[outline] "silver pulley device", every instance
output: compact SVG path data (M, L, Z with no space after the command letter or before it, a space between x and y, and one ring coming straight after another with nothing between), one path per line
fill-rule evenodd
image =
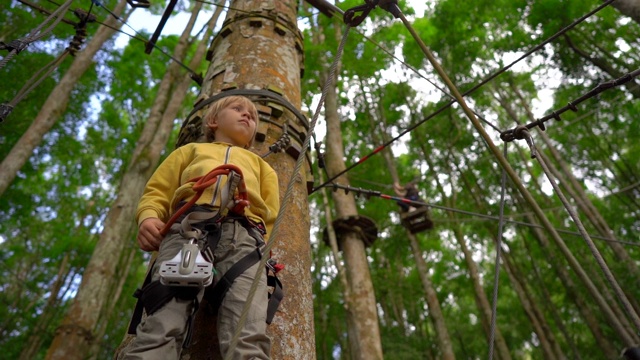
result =
M173 286L205 287L212 284L215 271L212 264L204 258L201 254L195 238L192 238L190 242L185 244L180 252L173 258L162 263L160 269L160 282L164 285Z

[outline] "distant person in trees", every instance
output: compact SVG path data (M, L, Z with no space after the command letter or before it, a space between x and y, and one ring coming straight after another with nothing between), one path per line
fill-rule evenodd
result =
M411 181L402 186L399 182L394 182L394 190L397 195L412 201L420 201L419 192L415 181ZM416 210L417 206L401 201L397 201L397 203L400 207L402 212L410 212Z
M181 232L180 217L174 224L165 224L177 210L194 197L192 186L197 178L224 164L232 164L241 169L250 205L245 208L243 214L233 213L235 207L225 216L203 221L191 226L209 231L207 237L198 240L201 249L211 244L212 229L217 228L216 245L201 254L216 267L215 282L217 283L230 268L251 253L264 247L279 211L279 191L277 174L270 165L257 155L247 149L251 146L256 133L258 118L256 107L248 98L240 96L227 96L213 103L203 119L203 127L208 143L190 143L175 150L162 163L149 180L139 203L136 216L139 227L137 238L140 248L145 251L159 251L152 272L151 282L143 288L140 297L148 316L137 325L135 338L122 352L120 359L179 359L196 308L204 293L204 287L173 286L161 284L159 270L163 262L173 259L189 241ZM260 262L256 262L232 281L218 309L217 327L220 349L224 357L231 351L233 359L270 359L270 340L266 334L267 300L267 272L262 272L258 287L236 346L230 349L230 344L239 324L239 320ZM207 188L191 209L186 212L215 212L221 210L221 189L225 187L226 177L221 175L215 184ZM173 295L162 301L156 294L167 294ZM162 235L166 226L170 226L166 236Z

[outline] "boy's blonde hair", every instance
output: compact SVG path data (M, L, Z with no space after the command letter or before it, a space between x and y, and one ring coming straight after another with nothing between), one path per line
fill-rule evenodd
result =
M233 103L238 102L249 109L251 116L255 119L256 125L256 132L258 127L259 121L258 113L254 103L249 98L242 96L237 95L233 96L228 96L220 99L211 104L203 119L202 125L204 134L207 142L211 142L215 141L215 132L208 126L216 117L221 110ZM249 143L244 148L250 148L253 144L256 133L255 131Z

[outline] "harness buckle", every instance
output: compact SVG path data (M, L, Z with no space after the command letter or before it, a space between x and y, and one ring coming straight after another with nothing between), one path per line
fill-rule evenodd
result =
M162 263L159 271L161 284L169 286L206 287L212 284L215 271L212 264L203 257L194 237L190 242L183 245L182 251L173 258Z

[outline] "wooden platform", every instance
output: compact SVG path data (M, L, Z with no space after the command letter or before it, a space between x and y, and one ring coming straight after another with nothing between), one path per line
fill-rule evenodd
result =
M417 208L414 210L400 213L401 222L410 232L414 234L422 231L429 230L433 228L433 223L430 217L429 207L423 207Z

